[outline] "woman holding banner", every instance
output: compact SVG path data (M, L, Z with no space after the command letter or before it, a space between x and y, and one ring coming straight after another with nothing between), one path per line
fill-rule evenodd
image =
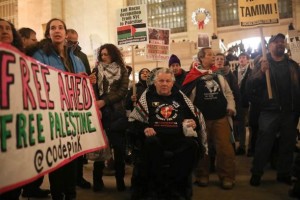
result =
M21 38L19 36L13 24L8 21L4 20L5 19L0 18L0 43L10 44L21 51L23 51ZM16 188L16 189L6 192L0 195L0 199L3 200L18 200L21 193L21 188Z
M104 44L99 49L97 57L98 61L91 76L95 79L94 86L95 93L97 100L97 105L100 110L101 108L102 116L102 123L105 130L114 153L114 163L116 182L118 191L123 191L126 189L124 181L125 169L125 131L127 127L127 121L125 109L123 103L123 101L127 93L129 80L126 67L120 51L114 44ZM104 184L102 178L104 166L104 161L94 161L93 182L93 190L96 192L100 191L104 188Z
M85 73L85 68L83 64L79 58L74 55L72 49L67 47L65 43L66 41L66 31L67 29L65 23L61 20L56 18L52 18L46 25L46 29L44 34L45 38L40 44L39 50L36 51L33 55L33 57L43 63L54 67L60 70L73 73ZM76 199L76 159L50 173L49 174L49 178L51 194L53 200L59 200L66 199L64 200Z
M0 42L3 43L9 44L13 46L19 50L23 52L23 46L22 41L19 35L16 30L16 29L12 23L1 18L0 19Z

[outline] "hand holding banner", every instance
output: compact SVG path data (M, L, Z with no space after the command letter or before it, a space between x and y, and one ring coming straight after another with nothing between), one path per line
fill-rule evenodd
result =
M5 192L28 183L49 172L64 165L77 157L86 153L100 149L106 146L106 142L103 136L102 127L100 123L99 112L96 106L94 93L88 77L60 71L50 66L46 66L23 54L10 45L0 44L0 60L1 64L0 79L0 136L0 161L1 165L0 174L0 193Z

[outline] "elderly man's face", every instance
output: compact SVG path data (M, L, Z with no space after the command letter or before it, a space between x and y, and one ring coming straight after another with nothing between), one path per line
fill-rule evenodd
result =
M174 80L171 78L173 78L172 74L166 73L158 73L154 82L155 87L158 94L163 96L167 96L171 95L171 91L174 84Z
M270 51L272 55L279 57L283 56L285 51L286 43L285 44L285 39L281 38L276 38L274 41L269 44L269 51Z

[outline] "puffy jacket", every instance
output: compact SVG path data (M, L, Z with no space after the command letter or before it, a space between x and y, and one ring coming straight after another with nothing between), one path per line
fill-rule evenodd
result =
M54 48L52 51L51 49L51 54L47 55L42 49L40 49L34 53L32 57L41 62L45 64L53 67L60 70L65 71L66 71L66 69L60 57L55 51ZM74 55L72 51L69 51L69 55L71 59L73 65L74 71L74 73L85 72L85 68L82 62L79 58Z

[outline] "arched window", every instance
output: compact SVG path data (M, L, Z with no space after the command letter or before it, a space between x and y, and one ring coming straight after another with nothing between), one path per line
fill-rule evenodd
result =
M186 9L186 0L127 0L127 5L130 6L143 4L147 4L148 24L149 28L150 27L170 28L172 33L187 32Z
M17 17L18 12L17 8L18 2L17 0L0 0L0 18L2 18L9 21L14 24L15 27L17 27L18 23Z

